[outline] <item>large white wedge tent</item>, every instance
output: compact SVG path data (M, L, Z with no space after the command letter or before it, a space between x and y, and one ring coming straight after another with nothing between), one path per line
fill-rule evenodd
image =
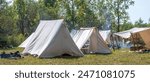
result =
M73 37L73 39L78 47L80 49L86 53L111 53L111 51L108 47L104 41L96 28L95 27L93 28L82 28L79 30L77 32ZM84 51L85 50L87 51Z
M22 44L18 46L24 48L28 45L26 44L30 44L29 43L33 37L34 33L33 33L22 43L20 43Z
M53 57L60 56L64 54L68 54L72 56L83 56L83 54L78 48L71 37L68 30L63 23L63 19L59 20L50 20L52 21L46 20L40 21L40 23L35 32L34 33L34 34L26 46L23 52L24 53L22 54L27 53L35 55L39 55L37 56L41 58Z

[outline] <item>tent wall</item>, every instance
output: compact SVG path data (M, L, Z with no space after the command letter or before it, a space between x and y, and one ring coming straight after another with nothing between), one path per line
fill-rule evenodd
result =
M70 33L71 37L75 37L74 36L78 31L79 30L72 29Z
M34 34L33 32L23 43L20 43L22 44L18 46L24 48L31 42L29 41L33 38Z
M99 30L99 32L103 39L107 44L111 44L110 38L111 34L111 30Z
M30 52L32 51L32 47L33 48L35 43L39 40L39 36L45 27L45 26L47 23L47 21L43 20L41 20L37 28L34 33L34 37L33 35L32 37L26 46L23 52L24 53L28 53L32 54Z
M40 57L49 57L49 56L53 57L57 55L68 54L72 56L83 56L83 55L76 45L73 41L73 40L70 35L68 30L66 30L65 26L62 26L53 39L53 40L47 42L49 42L45 49L44 50L41 54ZM51 46L48 46L49 45Z
M102 37L99 33L97 29L95 28L94 28L90 38L90 50L89 48L90 52L99 53L111 53L111 51L106 44Z
M73 39L76 44L77 45L79 49L81 49L90 37L93 31L93 29L92 28L86 29L80 28L82 29L78 30L78 32L74 35Z
M27 53L39 55L41 50L42 51L44 50L42 50L45 45L46 42L43 41L46 41L47 38L49 33L51 33L52 29L53 31L54 25L56 22L54 21L41 21L41 22L37 28L35 32L34 36L31 41L31 43L27 46L23 52L23 53ZM55 37L53 36L55 35L51 35L51 38ZM58 29L57 28L59 27L56 27L57 31Z
M140 32L139 33L143 40L146 45L145 47L149 48L150 50L150 29Z

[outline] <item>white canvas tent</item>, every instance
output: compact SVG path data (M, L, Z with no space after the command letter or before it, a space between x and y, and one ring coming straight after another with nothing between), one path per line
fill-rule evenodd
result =
M110 38L111 34L111 30L99 30L99 32L103 39L107 44L111 44Z
M83 56L83 54L78 48L71 37L68 30L63 23L63 19L59 19L61 20L44 20L40 21L40 23L37 28L35 32L34 33L34 34L30 40L31 41L27 41L27 45L26 45L24 50L23 53L23 54L28 53L34 55L36 55L41 58L53 57L60 56L64 54L68 54L72 56Z
M82 28L79 30L77 32L73 37L73 39L78 47L78 48L82 50L86 49L87 50L86 53L111 53L111 51L106 44L96 28L95 27L93 28Z
M150 34L150 28L144 27L146 28L138 28L136 27L134 28L124 31L116 33L113 34L116 36L118 36L122 38L122 42L123 40L124 42L124 39L130 39L133 37L130 35L134 35L133 36L137 34L141 35L138 37L141 37L144 42L148 48L148 44L150 49L150 38L148 37ZM126 45L128 44L123 44L123 41L122 43L122 45Z
M124 31L116 33L113 34L116 35L126 39L131 37L131 32L132 34L137 33L148 29L150 28L138 28L137 27Z

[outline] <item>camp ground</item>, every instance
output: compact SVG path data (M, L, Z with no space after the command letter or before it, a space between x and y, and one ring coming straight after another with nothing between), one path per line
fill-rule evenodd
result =
M111 65L116 64L149 64L149 61L148 63L150 56L148 51L148 53L130 52L130 48L125 49L115 50L109 49L105 41L102 37L97 28L93 27L87 28L80 28L79 30L75 30L71 38L71 36L68 30L64 24L64 19L59 19L61 20L41 20L36 30L24 41L18 46L22 48L17 48L9 50L5 50L7 53L10 52L20 51L20 53L27 53L33 55L37 55L38 58L28 55L23 58L13 61L15 60L9 59L0 59L0 64L4 64L4 60L6 65L7 64L30 64L28 65L35 64L53 64L57 65L61 64L75 64L84 65L88 64L92 65L107 64ZM127 40L131 41L130 38L132 39L134 36L141 35L137 37L141 38L143 42L144 40L144 47L150 48L149 47L149 40L148 35L150 34L149 29L149 28L144 27L146 28L134 28L130 30L124 31L117 33L113 35L118 36L123 39L127 39ZM62 56L64 54L67 54L72 55L66 58ZM55 34L50 36L51 32L55 33ZM53 40L58 40L56 41L52 41L52 36L53 36ZM105 53L110 53L109 55L105 55ZM51 38L50 40L45 37L47 37ZM44 51L44 48L45 45L47 45L45 49ZM59 48L55 47L57 46L61 46ZM50 50L51 47L55 49ZM48 33L43 35L42 33ZM123 33L127 33L124 36ZM41 41L41 38L45 40ZM4 50L0 50L1 53ZM39 52L43 52L40 55ZM68 42L70 44L72 45L68 45ZM43 59L38 59L40 58L45 58ZM94 40L94 42L90 42ZM55 30L55 31L52 30L56 29ZM135 29L134 30L134 31L131 30ZM74 49L73 50L73 51L70 50ZM52 28L55 27L57 28ZM62 32L63 34L60 33ZM121 34L120 36L118 35ZM90 44L93 43L95 44ZM78 57L80 58L75 58Z
M85 65L92 64L98 65L101 64L112 64L110 65L119 64L150 64L150 28L150 17L148 9L150 5L148 4L150 0L141 1L141 0L94 0L1 0L0 3L0 64L34 64L55 64L62 65L66 64L68 65L73 64L78 65L87 64ZM136 4L140 3L139 6ZM135 7L136 11L133 10ZM144 1L144 5L142 4Z
M65 54L71 55L72 56L76 56L78 57L85 56L83 55L89 53L102 54L100 53L105 54L111 53L111 49L109 48L107 44L111 43L110 38L111 33L110 30L99 30L95 27L83 28L78 29L80 30L75 30L73 29L70 34L68 30L64 24L64 20L62 19L58 19L60 20L41 20L36 30L24 41L18 46L24 49L22 53L23 54L27 54L36 55L40 58L45 58L61 56ZM115 40L119 40L115 43L121 45L126 45L125 42L125 40L129 41L131 43L132 41L132 47L134 44L134 47L141 46L148 49L150 48L148 35L150 30L148 27L142 28L136 28L138 27L128 30L116 33L114 33L114 37L113 38L119 37L119 39L115 39ZM134 41L140 41L140 40L144 41L144 46L142 45L137 45L137 42ZM128 48L131 48L131 44L130 47ZM122 44L121 42L122 40Z

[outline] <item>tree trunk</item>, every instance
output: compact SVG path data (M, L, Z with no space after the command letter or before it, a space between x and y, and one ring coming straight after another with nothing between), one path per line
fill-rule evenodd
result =
M23 22L21 22L21 31L23 35L25 35Z
M72 17L71 15L72 25L74 29L75 27L75 15L74 8L74 4L73 0L72 1L72 11L71 9Z
M120 5L118 1L117 6L117 32L120 32L120 14L119 9Z
M118 14L117 21L117 32L120 32L120 16Z

